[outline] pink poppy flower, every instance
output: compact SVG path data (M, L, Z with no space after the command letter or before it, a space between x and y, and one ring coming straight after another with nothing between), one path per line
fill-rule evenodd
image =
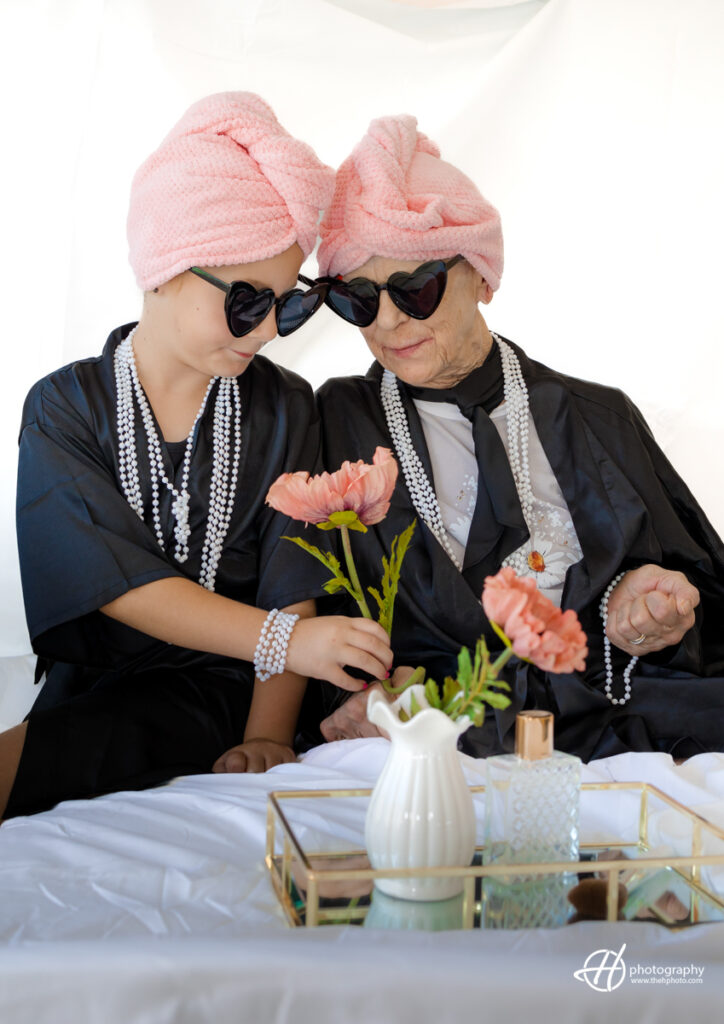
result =
M311 476L306 472L282 474L272 485L266 497L267 504L292 518L309 523L325 523L334 512L353 511L365 526L373 525L381 521L387 513L398 472L397 464L389 449L378 447L374 454L372 464L345 461L337 472Z
M585 636L575 612L571 610L563 612L539 592L533 579L518 577L512 568L504 567L494 576L486 578L482 598L483 607L489 620L499 626L510 640L515 654L530 661L543 670L558 673L565 673L584 670L588 651Z

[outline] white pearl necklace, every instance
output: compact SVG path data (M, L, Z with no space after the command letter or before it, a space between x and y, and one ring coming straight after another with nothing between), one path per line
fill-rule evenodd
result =
M513 567L519 576L535 575L528 562L528 551L532 548L533 496L530 480L528 456L529 413L528 392L516 353L501 338L493 334L500 351L503 375L506 423L508 438L508 456L523 514L530 536L529 541L504 559L503 565ZM449 543L437 497L413 444L396 377L390 370L384 370L381 383L381 400L388 427L414 508L460 571L462 567Z
M529 425L529 403L527 386L523 377L518 358L512 348L494 334L500 351L503 375L508 443L508 456L525 523L529 532L529 541L506 557L502 564L513 568L518 576L531 575L531 568L528 561L529 551L533 549L533 505L534 499L530 479L528 455Z
M436 495L412 442L407 419L400 395L395 375L390 370L385 370L381 382L381 401L392 440L414 508L451 559L457 569L461 571L462 565L456 557L449 542L443 522L440 508Z
M638 656L632 657L623 673L624 685L624 695L620 698L613 697L612 692L613 673L611 649L611 645L605 631L607 623L608 611L608 601L613 591L626 572L620 572L611 582L604 593L600 605L600 612L603 625L605 675L606 673L605 693L610 702L614 705L622 705L627 703L631 696L631 685L630 678L634 667L639 660Z
M144 501L139 480L135 433L135 410L134 395L139 407L146 435L150 471L152 519L157 540L161 548L165 550L159 507L159 490L162 483L173 496L172 513L174 517L175 558L180 564L188 559L190 534L189 511L190 496L188 486L192 451L197 425L203 415L213 386L219 381L213 420L213 457L209 505L199 581L207 589L213 591L222 548L229 526L235 497L241 446L241 403L237 379L213 377L209 382L200 407L187 438L182 467L180 489L167 477L164 467L162 446L154 425L152 413L138 376L133 348L134 329L116 349L114 360L116 388L119 472L122 489L131 507L140 518L144 519ZM234 426L234 448L230 459L230 438L232 418Z

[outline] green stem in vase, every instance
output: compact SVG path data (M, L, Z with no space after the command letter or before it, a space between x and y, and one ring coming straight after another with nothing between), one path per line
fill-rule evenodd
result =
M468 685L463 685L463 699L454 705L455 715L459 717L467 712L469 708L480 707L482 701L490 702L491 691L490 685L497 685L501 687L508 688L507 684L497 680L498 673L514 653L511 646L507 646L494 662L490 665L487 648L482 638L477 642L475 664ZM464 661L469 668L470 663L468 658Z
M500 670L508 661L514 653L511 645L501 652L501 653L491 667L491 672L494 678L495 678Z
M345 525L338 525L342 535L344 554L350 580L355 590L355 599L362 614L365 618L372 619L372 617L361 586L353 558L349 533L349 528Z

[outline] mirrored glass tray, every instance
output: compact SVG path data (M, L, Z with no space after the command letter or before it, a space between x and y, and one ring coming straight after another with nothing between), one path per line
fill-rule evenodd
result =
M268 799L266 865L289 924L296 926L355 924L370 927L433 930L489 928L560 927L581 920L656 921L672 929L724 919L724 831L648 783L618 782L581 785L579 861L517 865L483 864L484 786L470 787L476 811L478 835L475 858L469 867L374 871L364 849L364 821L371 789L272 791ZM459 896L438 903L393 899L373 887L376 877L457 877L463 886Z

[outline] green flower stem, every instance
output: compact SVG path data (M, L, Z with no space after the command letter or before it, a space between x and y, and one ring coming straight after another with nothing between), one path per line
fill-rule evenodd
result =
M508 661L514 652L512 646L510 646L501 653L491 667L491 672L494 678L496 678L499 671Z
M383 687L387 693L394 695L399 695L412 686L418 684L424 684L426 675L424 667L418 666L408 678L405 682L396 687L386 680L382 680Z
M359 607L364 618L372 619L372 617L361 586L353 558L349 533L349 528L345 525L340 525L339 528L342 535L343 547L348 571L351 582L355 590L355 599Z

